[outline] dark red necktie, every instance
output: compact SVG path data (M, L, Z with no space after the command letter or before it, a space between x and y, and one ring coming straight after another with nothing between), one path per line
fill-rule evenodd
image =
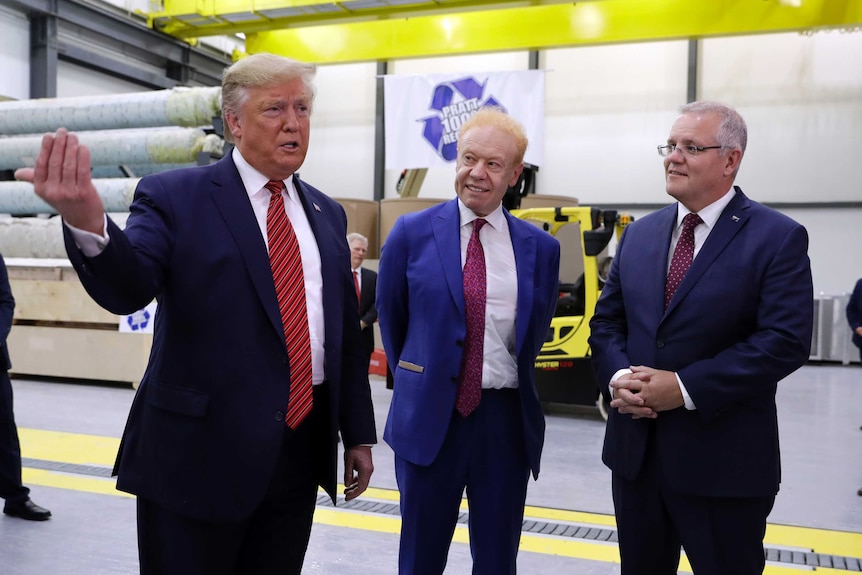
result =
M359 271L357 270L353 272L354 285L358 302L361 301L360 298L361 294L359 280Z
M695 243L694 238L694 230L698 224L704 223L698 214L690 213L684 217L682 230L673 254L666 281L665 296L665 310L668 306L688 270L693 260Z
M463 287L465 303L466 331L459 384L456 401L456 408L461 415L465 417L474 411L480 402L483 364L486 300L486 273L484 252L479 235L481 228L488 222L483 219L474 219L472 233L468 244L465 264L463 270Z
M287 426L295 430L312 409L312 378L311 351L302 263L299 245L292 226L286 215L282 193L284 182L271 180L265 186L271 193L267 214L267 234L270 261L280 312L290 364L290 377L289 400L285 421Z

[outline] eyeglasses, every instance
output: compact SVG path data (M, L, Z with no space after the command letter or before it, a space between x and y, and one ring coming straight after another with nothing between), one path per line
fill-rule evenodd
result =
M666 157L672 154L675 150L679 150L683 155L690 156L696 156L706 150L715 149L719 149L723 147L719 145L701 147L693 145L665 145L661 146L657 146L658 154L662 157Z

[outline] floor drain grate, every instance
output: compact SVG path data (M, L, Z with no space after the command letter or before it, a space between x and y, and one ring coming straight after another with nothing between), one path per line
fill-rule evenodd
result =
M809 567L825 567L857 572L862 571L862 558L822 554L807 550L792 550L766 547L765 552L766 560L773 563L790 564ZM618 542L617 533L615 529L573 524L548 522L530 519L524 519L522 529L524 533L543 534L561 537L608 542ZM105 478L111 477L111 468L102 466L56 462L47 460L22 458L22 466L31 468ZM364 499L358 499L347 502L341 497L337 497L337 507L341 509L393 516L400 516L400 509L397 503ZM317 496L317 506L334 507L331 500L326 494ZM468 520L468 513L460 512L458 523L466 524Z

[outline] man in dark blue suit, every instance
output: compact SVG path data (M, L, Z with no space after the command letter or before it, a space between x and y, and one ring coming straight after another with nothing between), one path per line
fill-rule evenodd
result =
M22 464L19 437L14 417L13 402L13 391L8 372L11 364L6 342L12 326L15 304L9 281L5 262L0 254L0 497L5 500L3 512L7 515L33 521L43 521L51 518L51 512L34 503L29 496L29 488L22 484Z
M846 307L846 316L852 332L852 341L860 351L860 362L862 362L862 278L856 284ZM859 494L862 495L862 489Z
M351 272L358 292L360 324L366 367L368 366L375 346L374 328L378 315L375 302L376 296L377 272L361 266L367 255L368 239L359 233L354 232L347 235L347 239L351 254Z
M722 104L699 101L683 106L665 145L658 148L664 159L667 193L678 201L626 227L591 324L592 361L603 393L612 400L602 459L611 470L623 574L675 575L683 547L696 575L750 575L764 571L763 536L780 480L779 443L775 399L778 382L804 364L809 354L813 319L813 295L806 230L796 222L747 198L733 183L746 147L747 129L739 113ZM687 214L698 214L691 226L685 222Z
M484 108L463 124L459 134L455 184L457 199L399 218L386 240L379 265L377 304L384 348L394 375L394 390L384 436L394 451L402 519L398 573L405 575L440 575L444 570L465 487L469 506L470 544L476 575L514 575L530 470L538 476L545 424L534 381L534 361L545 339L558 296L559 243L537 227L511 216L500 204L508 186L514 185L522 171L527 139L520 124L499 110Z
M238 61L225 71L222 94L223 118L236 149L215 165L157 174L140 180L124 232L108 219L90 179L89 151L63 130L45 136L35 169L18 175L34 181L36 193L63 215L67 252L86 290L100 305L117 314L130 313L158 299L152 354L130 413L117 460L118 488L138 496L138 539L142 573L165 575L300 574L319 484L335 499L337 438L340 431L345 447L345 480L347 500L365 491L372 469L370 445L376 441L371 396L360 344L355 292L350 275L345 213L337 203L299 179L297 172L307 153L315 67L265 53Z

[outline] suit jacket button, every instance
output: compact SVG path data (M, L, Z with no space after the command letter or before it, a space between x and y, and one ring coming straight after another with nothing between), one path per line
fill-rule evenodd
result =
M283 364L287 364L288 362L288 358L287 356L283 356L282 358L282 362Z
M459 339L460 340L456 340L456 346L459 347L463 347L464 343L464 341Z
M459 378L457 377L459 376L451 376L450 379L453 383L458 383Z
M274 414L274 419L277 421L284 421L285 417L285 415L283 411L277 410Z
M659 349L663 348L665 346L665 342L661 339L657 340L656 344Z

